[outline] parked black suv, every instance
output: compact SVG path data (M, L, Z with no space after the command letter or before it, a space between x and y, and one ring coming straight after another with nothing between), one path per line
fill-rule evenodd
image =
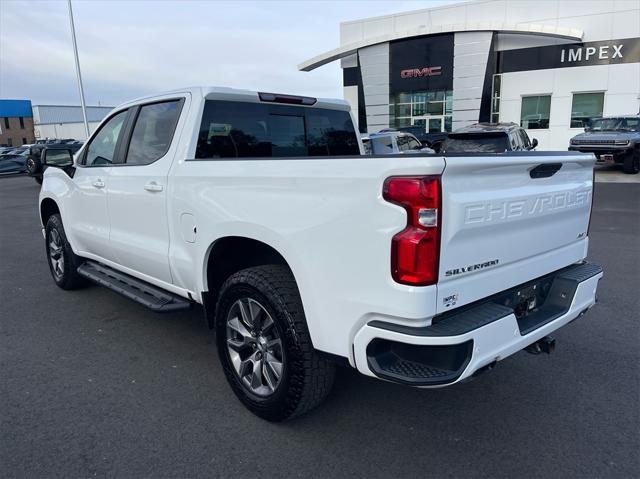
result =
M80 149L83 143L75 140L71 140L72 142L37 144L31 146L29 152L26 162L26 170L28 175L34 178L37 183L41 184L44 172L47 167L44 164L43 158L46 150L52 150L56 149L67 150L74 154Z
M569 150L594 153L598 159L598 163L613 163L622 164L624 172L630 174L637 174L640 170L640 115L593 119L583 133L577 135L570 140Z
M442 147L441 152L446 153L481 152L488 153L501 153L507 151L524 151L533 149L539 144L536 138L530 140L526 131L521 127L515 123L479 123L466 127L460 128L449 134Z

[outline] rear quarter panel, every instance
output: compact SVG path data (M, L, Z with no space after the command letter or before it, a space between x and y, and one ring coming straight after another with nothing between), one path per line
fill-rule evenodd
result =
M314 345L318 349L351 358L351 345L356 331L374 315L414 324L425 324L435 311L436 286L416 288L399 285L392 280L390 270L391 237L406 226L406 212L400 207L382 200L382 185L389 175L429 175L441 173L444 167L443 157L428 157L379 158L359 157L334 159L196 160L178 162L171 177L170 227L173 232L179 231L180 217L186 213L194 216L197 227L196 242L172 241L172 272L180 287L199 292L207 290L205 264L210 247L217 239L229 236L241 236L258 240L270 245L286 259L297 281Z

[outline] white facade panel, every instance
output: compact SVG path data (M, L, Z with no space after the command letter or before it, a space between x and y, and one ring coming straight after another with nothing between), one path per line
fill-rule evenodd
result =
M457 90L453 89L453 101L455 105L458 100L467 100L471 99L476 100L481 98L482 94L482 85L477 87L467 88L460 88Z
M374 132L389 126L389 43L384 43L361 49L359 52L358 57L362 78L364 98L366 108L367 128L369 132Z
M559 0L537 0L535 1L511 1L507 2L505 13L505 20L510 23L546 23L545 20L552 22L557 18ZM486 2L487 9L492 7L489 4L494 2Z
M481 99L477 98L471 99L459 99L455 100L456 109L459 111L462 110L473 110L477 112L480 109Z
M354 54L349 56L342 59L341 60L341 68L350 68L357 67L358 63L357 54Z
M493 34L492 32L464 32L455 34L454 39L453 102L452 108L453 112L453 122L477 122L479 118L481 100L483 92L486 68L490 52ZM469 75L469 66L476 66L476 75ZM474 104L478 106L472 109L468 107Z
M617 38L634 38L640 36L640 15L634 15L634 11L624 11L622 12L617 12L613 14L613 21L612 28Z
M343 89L344 98L350 105L351 109L353 113L353 116L357 123L358 117L358 86L345 86Z
M484 75L486 70L486 64L466 65L461 62L456 68L455 66L456 72L456 76L459 78L471 77L475 77L480 75Z
M43 139L47 138L58 139L66 139L87 140L83 123L63 123L61 124L46 124L34 125L34 131L36 139ZM93 122L89 124L90 133L93 133L98 126L100 122Z
M567 150L569 139L583 129L570 127L573 94L585 92L605 92L603 115L621 115L638 114L640 107L640 63L613 65L600 65L502 74L502 98L500 106L500 121L520 123L522 96L551 94L550 119L550 134L544 133L549 130L528 130L529 135L539 139L540 149L559 150Z

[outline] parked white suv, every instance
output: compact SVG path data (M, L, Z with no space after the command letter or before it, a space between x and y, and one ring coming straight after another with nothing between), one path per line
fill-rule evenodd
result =
M200 302L217 337L218 354L233 391L250 410L267 420L281 420L301 414L321 402L332 386L335 363L351 366L366 375L420 387L446 386L466 380L520 350L549 350L554 342L547 336L594 306L601 267L586 262L594 156L570 152L551 153L529 152L447 157L432 155L365 156L346 102L218 88L192 88L136 100L116 107L74 157L60 148L45 155L46 170L40 196L40 213L51 275L59 287L70 290L89 280L108 287L156 311L175 311Z
M384 132L373 133L361 136L365 152L365 154L381 155L398 154L414 154L418 153L427 154L436 153L433 149L423 145L413 134L399 131L382 131Z

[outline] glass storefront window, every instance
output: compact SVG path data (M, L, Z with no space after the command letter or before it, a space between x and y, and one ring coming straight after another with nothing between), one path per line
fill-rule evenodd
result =
M425 103L415 103L413 104L412 105L412 116L418 116L425 115L426 109Z
M452 123L452 100L453 96L451 90L437 90L431 91L402 92L396 94L391 98L390 113L390 126L398 128L406 126L422 126L427 131L451 131Z
M440 101L441 102L429 102L427 105L427 111L429 115L443 115L444 113L444 102Z
M411 116L411 104L396 104L395 112L395 116L398 117L407 117Z
M491 123L498 123L499 121L500 104L501 92L501 74L497 74L493 75L492 82L492 91L491 114Z
M411 103L411 94L409 93L400 93L397 95L396 102L397 103Z
M543 95L541 96L528 96L522 98L521 111L521 126L526 129L549 129L550 108L551 96L549 95Z
M574 93L571 112L571 119L570 128L581 128L587 126L591 118L601 117L603 113L604 96L604 92L599 92L595 93Z

